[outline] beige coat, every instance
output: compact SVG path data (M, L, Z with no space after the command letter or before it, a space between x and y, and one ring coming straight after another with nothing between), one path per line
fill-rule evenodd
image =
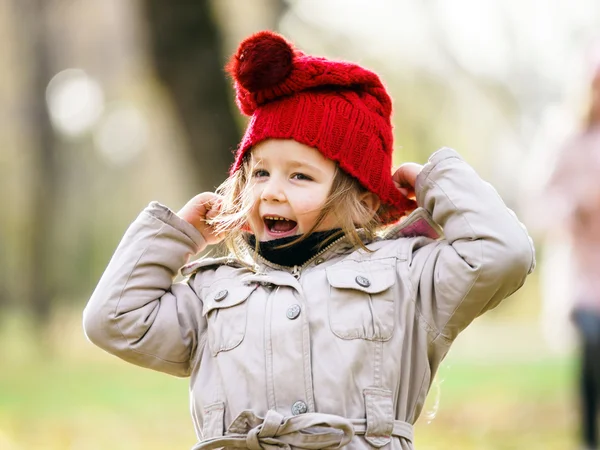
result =
M83 313L85 330L90 341L129 362L178 376L191 376L191 410L199 442L193 449L228 447L259 449L291 448L318 449L329 447L412 449L413 429L434 375L454 339L472 320L518 289L534 266L534 250L525 229L492 188L452 149L443 149L433 155L416 181L417 200L443 228L446 237L437 241L426 237L394 238L394 229L386 238L367 244L372 251L352 250L341 240L296 270L277 267L261 260L252 265L232 258L202 260L182 268L187 282L173 284L174 278L190 257L205 247L201 234L166 208L154 202L131 224Z

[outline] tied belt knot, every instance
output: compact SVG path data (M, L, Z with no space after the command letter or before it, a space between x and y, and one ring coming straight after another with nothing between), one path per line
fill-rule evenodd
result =
M285 416L273 410L268 410L264 419L259 418L251 411L243 411L233 422L225 435L211 438L199 442L192 450L210 450L218 448L247 448L251 450L281 450L302 449L308 450L337 449L346 446L353 438L355 434L366 434L366 420L356 419L351 420L340 416L321 413L308 413L295 416ZM412 425L401 421L394 421L393 429L391 435L400 436L412 441ZM388 442L391 436L386 436Z

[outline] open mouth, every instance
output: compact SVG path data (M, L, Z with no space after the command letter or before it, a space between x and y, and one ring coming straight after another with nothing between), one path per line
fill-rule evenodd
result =
M295 234L297 226L297 222L283 217L277 216L264 216L263 220L268 233L272 236L277 237L284 237L289 236Z

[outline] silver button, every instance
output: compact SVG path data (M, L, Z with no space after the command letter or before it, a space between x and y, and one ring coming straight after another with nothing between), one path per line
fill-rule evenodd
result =
M221 290L215 295L214 300L214 301L218 302L221 301L227 297L228 293L228 291L226 290Z
M319 265L323 263L324 261L324 259L323 258L319 258L315 261L315 265Z
M371 282L365 277L359 275L359 276L356 277L355 280L357 284L363 287L369 287L371 284Z
M300 315L301 309L300 305L296 304L294 304L287 309L286 315L288 319L293 320L297 318Z
M305 402L301 401L296 401L292 406L291 410L293 415L297 415L306 413L308 410L308 408Z

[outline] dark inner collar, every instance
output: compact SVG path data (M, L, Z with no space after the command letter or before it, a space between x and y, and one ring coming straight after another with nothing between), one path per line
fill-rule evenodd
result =
M303 264L314 256L333 241L328 239L337 233L340 233L341 229L330 230L314 232L301 241L286 247L280 248L280 246L291 243L299 238L299 236L291 236L269 241L263 241L259 242L258 253L269 262L283 266L291 267ZM249 234L247 240L250 246L254 249L256 245L256 239L253 234Z

